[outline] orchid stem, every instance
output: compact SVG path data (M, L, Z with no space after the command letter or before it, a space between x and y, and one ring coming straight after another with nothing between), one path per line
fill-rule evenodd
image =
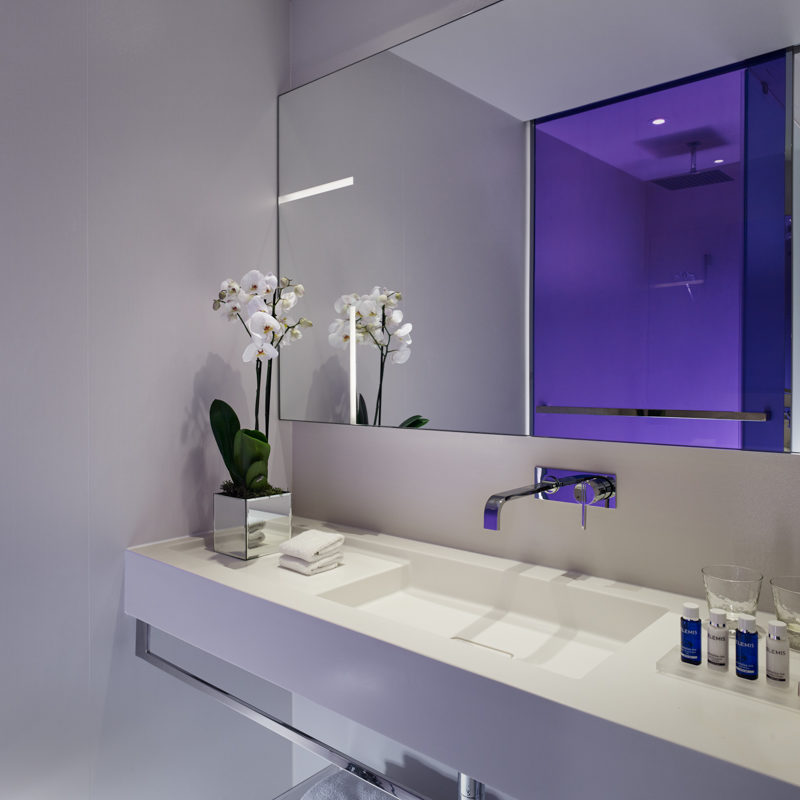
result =
M262 369L261 358L256 358L256 387L255 410L255 430L259 431L259 413L261 389L261 375Z
M265 405L264 425L265 427L265 435L269 440L270 413L271 395L272 371L273 362L271 358L267 363L267 367Z
M373 426L381 424L382 418L382 395L384 375L386 355L382 347L381 354L378 391L376 400L376 404L373 422Z

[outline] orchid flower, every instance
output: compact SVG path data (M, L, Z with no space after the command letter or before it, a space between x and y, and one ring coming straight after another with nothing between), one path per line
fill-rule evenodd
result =
M345 349L349 346L350 336L349 320L337 319L329 327L329 331L328 340L331 346L341 349Z
M242 306L237 297L237 298L228 301L222 302L218 306L222 312L227 318L230 321L234 321L239 318L242 312Z
M410 356L410 347L404 345L390 353L390 358L393 364L402 364L406 362Z
M265 311L258 311L251 316L247 324L250 331L253 335L268 338L273 338L280 335L283 331L283 327L279 321Z
M267 286L266 276L258 270L254 269L248 272L242 277L241 284L241 290L246 296L253 297L265 294Z
M263 358L266 360L270 360L278 356L278 350L271 344L264 339L254 337L244 350L242 358L245 363L249 363L255 358Z
M220 290L220 300L232 297L238 297L241 290L241 288L239 284L231 279L227 279L221 283Z
M329 344L340 349L346 349L350 342L349 312L352 307L356 308L356 343L368 345L380 352L380 368L378 390L373 421L374 425L380 424L382 403L384 372L387 359L398 365L406 362L410 356L412 324L403 321L403 312L397 306L402 297L401 293L384 287L374 286L370 292L362 295L354 294L343 294L334 302L334 310L339 316L329 327Z
M279 301L278 304L281 308L287 311L294 307L296 305L298 297L295 291L288 290L283 292Z
M259 411L260 407L262 363L266 361L264 432L268 436L271 395L272 361L279 355L279 348L303 338L300 328L312 326L312 322L304 317L297 320L287 314L305 294L304 286L285 276L280 279L273 273L264 274L257 269L252 269L243 276L239 283L230 278L222 282L217 296L212 303L214 310L218 310L230 320L239 320L247 333L249 341L242 357L245 364L255 361L256 373L255 428L259 431Z

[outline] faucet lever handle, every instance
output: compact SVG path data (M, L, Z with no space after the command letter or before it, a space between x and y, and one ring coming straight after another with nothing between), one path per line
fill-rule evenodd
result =
M585 481L575 485L574 490L574 494L576 501L580 503L581 507L581 526L582 530L586 530L587 506L587 499L588 493L586 480Z
M586 530L587 507L596 503L604 501L606 508L609 505L608 500L615 495L615 488L614 481L604 476L593 476L575 485L573 492L575 500L581 504L581 529Z

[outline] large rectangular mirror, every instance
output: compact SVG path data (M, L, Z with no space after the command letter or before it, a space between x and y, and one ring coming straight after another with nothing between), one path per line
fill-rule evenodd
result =
M671 47L670 34L685 36L680 16L666 8L658 25L642 26L636 65L629 41L611 26L604 37L583 35L555 8L542 9L524 0L506 0L288 93L279 100L279 272L306 286L302 307L315 326L280 359L282 419L396 426L427 419L428 428L780 451L789 448L791 408L791 174L787 169L793 75L783 51L763 59L759 53L785 45L793 24L800 39L800 9L782 31L765 28L754 8L750 52L736 44L735 57ZM585 7L587 27L608 25L600 9ZM731 36L722 20L716 32ZM599 58L603 69L588 69Z

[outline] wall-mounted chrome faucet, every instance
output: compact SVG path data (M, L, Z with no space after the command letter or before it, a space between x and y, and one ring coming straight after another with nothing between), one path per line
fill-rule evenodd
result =
M555 468L536 467L533 485L518 488L494 494L487 500L484 511L484 529L495 531L500 530L500 513L504 504L508 501L521 497L532 496L542 500L576 503L581 504L581 527L586 530L586 513L588 506L598 504L611 509L616 508L616 475L612 473L577 472ZM572 487L572 491L561 491L567 487Z

